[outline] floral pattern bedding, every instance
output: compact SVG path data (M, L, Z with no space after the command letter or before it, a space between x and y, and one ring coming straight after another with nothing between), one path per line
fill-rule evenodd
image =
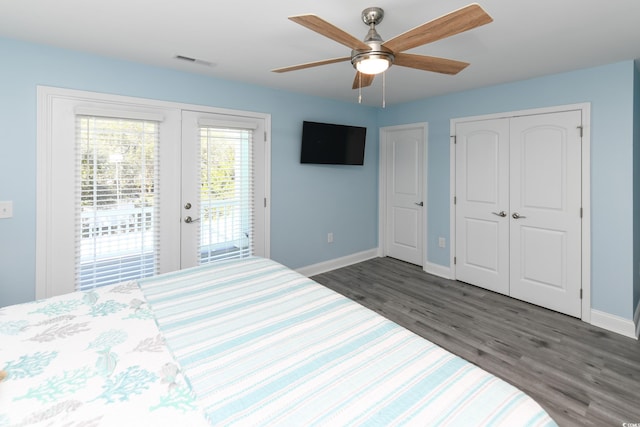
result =
M82 426L106 425L175 426L201 426L209 425L197 403L186 380L165 343L152 314L136 282L128 282L87 292L79 292L25 304L16 305L0 309L0 370L4 370L7 376L0 384L0 426L49 425Z

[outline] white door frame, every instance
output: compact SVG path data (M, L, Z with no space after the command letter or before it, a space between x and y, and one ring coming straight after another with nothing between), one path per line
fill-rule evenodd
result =
M590 110L590 103L579 103L566 105L493 114L451 119L450 123L450 133L451 137L450 152L450 264L451 279L456 278L456 266L454 262L454 256L456 252L455 243L456 228L455 219L455 205L454 201L455 193L456 158L454 140L456 124L462 122L515 117L521 116L553 113L579 109L582 113L582 195L582 268L581 272L582 282L582 312L581 319L586 322L591 322L591 229L590 172L590 131L591 127Z
M52 111L54 101L60 99L77 101L78 104L90 106L94 103L109 104L119 107L126 106L129 111L143 111L147 109L155 109L161 112L169 110L189 110L235 117L240 116L264 121L264 163L260 165L264 175L261 179L264 189L264 208L263 212L264 236L264 258L270 258L271 154L271 114L253 112L190 104L79 90L44 86L37 86L37 120L36 159L37 165L36 188L36 251L35 296L39 299L59 294L52 286L53 280L53 256L58 249L53 243L51 232L51 222L52 202L50 194L52 151L52 134L53 130ZM176 203L175 215L172 220L180 221L179 203ZM171 191L179 202L179 188L175 187L164 191ZM163 233L162 239L176 236ZM179 251L170 255L179 260ZM180 153L176 150L175 155L180 158ZM73 284L73 280L67 280L63 286L68 282Z
M383 257L387 255L386 229L387 220L386 209L386 185L387 175L386 171L387 155L387 134L392 131L415 129L421 129L424 135L423 148L423 183L422 199L424 203L424 207L422 210L422 223L423 227L422 240L423 253L422 258L422 265L423 271L427 263L427 212L428 208L427 197L427 170L428 148L428 122L420 122L418 123L381 127L379 130L379 206L378 257Z

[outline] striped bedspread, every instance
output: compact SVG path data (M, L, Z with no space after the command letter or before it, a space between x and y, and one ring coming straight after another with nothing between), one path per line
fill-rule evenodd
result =
M516 388L352 301L275 262L260 258L220 262L215 267L204 266L167 274L138 282L155 314L159 327L190 383L211 425L239 425L332 426L351 425L551 426L556 425L538 404Z

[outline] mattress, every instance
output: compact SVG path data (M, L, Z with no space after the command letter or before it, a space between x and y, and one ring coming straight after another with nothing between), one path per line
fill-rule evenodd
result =
M0 365L9 375L0 385L0 425L139 425L338 426L345 425L382 426L401 425L554 426L553 420L534 400L513 386L352 301L275 262L260 257L243 260L230 260L80 293L0 309Z

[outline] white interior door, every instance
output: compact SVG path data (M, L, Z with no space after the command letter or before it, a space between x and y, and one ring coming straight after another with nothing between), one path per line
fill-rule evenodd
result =
M456 255L456 279L504 294L509 294L509 131L508 118L484 121L459 123L456 127Z
M424 147L426 138L424 126L415 127L390 128L383 130L383 142L386 152L386 187L385 251L388 256L418 265L423 265L423 235L425 202L423 189L424 183Z
M514 297L580 318L581 312L581 140L580 134L581 111L569 111L560 113L518 117L511 120L511 162L510 197L511 225L510 232L511 262L510 293Z

